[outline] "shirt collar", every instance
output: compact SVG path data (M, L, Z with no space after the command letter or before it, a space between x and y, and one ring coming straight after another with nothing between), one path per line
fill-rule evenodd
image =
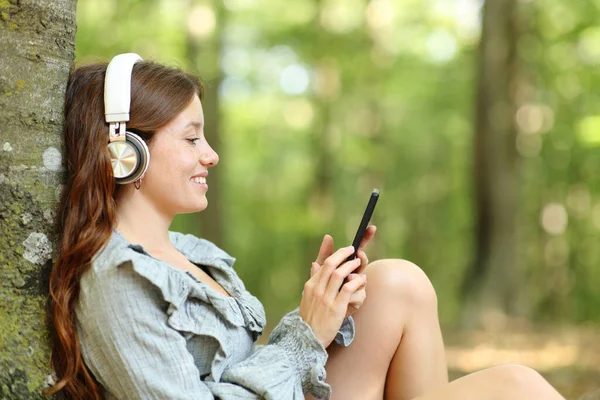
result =
M224 261L230 268L235 263L235 258L231 256L211 242L207 240L199 238L191 234L184 234L177 232L169 231L169 236L172 243L176 249L184 255L187 259L196 264L203 264L214 265L216 260ZM119 232L115 229L113 234L121 241L127 243L127 247L141 254L155 258L145 250L141 244L136 244L128 242L126 238Z

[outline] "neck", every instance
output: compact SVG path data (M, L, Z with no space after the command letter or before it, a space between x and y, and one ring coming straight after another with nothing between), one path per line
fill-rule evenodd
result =
M117 231L130 243L142 245L147 252L162 252L174 249L168 234L168 231L173 219L174 215L169 215L159 209L139 192L126 189L122 197L118 202L117 211Z

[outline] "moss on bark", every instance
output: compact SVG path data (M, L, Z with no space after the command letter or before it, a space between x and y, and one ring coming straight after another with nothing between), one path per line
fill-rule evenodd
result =
M0 63L0 238L0 375L0 399L30 399L41 398L41 391L52 382L49 355L48 330L46 324L46 307L48 295L48 279L51 263L50 235L53 212L61 181L61 171L53 165L44 165L43 153L51 147L60 149L60 134L64 91L69 70L74 58L76 24L75 19L76 0L36 0L29 2L0 0L0 58L9 61Z

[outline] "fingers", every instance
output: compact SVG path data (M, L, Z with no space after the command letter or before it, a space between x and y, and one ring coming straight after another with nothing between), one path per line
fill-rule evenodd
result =
M365 288L366 284L366 280L365 283L354 292L350 297L350 299L348 305L354 308L355 309L359 309L362 305L364 302L366 298L366 292Z
M354 314L361 308L365 301L367 296L366 290L363 285L363 288L358 290L353 293L350 297L349 303L348 303L346 312L345 317L346 318Z
M311 280L314 279L315 281L315 286L317 291L324 293L329 283L330 277L335 270L349 255L353 253L353 246L347 246L349 247L342 248L338 250L330 256L326 258L322 265Z
M322 242L316 262L320 265L322 265L327 257L331 256L333 252L334 246L334 242L332 236L326 234L323 239Z
M363 273L366 268L367 264L368 266L369 261L367 257L365 252L363 250L359 250L357 253L357 257L361 260L361 264L359 268L356 272L357 273Z
M347 257L353 254L354 250L353 246L348 246L338 250L330 256L325 259L322 265L327 268L334 269L344 262Z
M358 289L351 297L351 303L355 303L355 297L360 294L358 293L361 291L366 288L367 283L366 274L361 274L354 272L356 273L352 273L347 277L347 281L349 281L357 279L362 279L363 281L362 285L358 288Z
M360 259L356 258L356 259L346 262L335 270L331 275L327 289L325 294L325 298L333 301L339 292L345 278L349 276L353 271L359 267L361 263Z
M366 274L361 274L359 278L352 279L343 285L336 298L335 301L338 305L342 305L347 306L350 302L352 295L361 288L362 285L366 284Z
M365 248L369 242L374 236L377 229L375 225L369 225L366 230L360 245L359 246L359 250Z
M363 283L350 297L349 305L351 305L356 308L360 307L364 301L366 297L366 292L365 288L367 283Z
M314 262L313 261L311 268L310 276L313 277L316 273L319 270L320 266L318 263Z
M360 274L356 273L352 273L347 276L347 280L350 281L354 279L359 279L361 278Z

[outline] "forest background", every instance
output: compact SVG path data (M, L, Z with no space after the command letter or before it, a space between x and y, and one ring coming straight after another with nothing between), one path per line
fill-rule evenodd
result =
M405 258L417 264L427 273L436 288L452 377L503 362L521 362L539 370L569 399L600 388L600 193L600 25L600 0L575 1L551 0L84 0L77 3L76 64L109 59L117 53L129 52L200 75L207 88L204 103L207 139L220 155L220 164L210 172L207 211L177 217L171 229L209 238L237 259L235 267L247 286L265 305L270 330L284 314L297 306L324 233L332 234L338 248L351 242L371 190L378 187L382 195L373 218L378 231L367 252L370 258ZM17 304L0 303L0 316L10 322L0 335L0 368L2 393L33 392L52 381L47 375L45 333L36 326L31 340L15 322L22 301L37 319L47 294L39 269L47 273L49 264L40 258L40 267L15 269L0 262L2 298L18 299ZM3 189L22 168L11 159L25 151L7 142L11 133L0 128ZM24 6L19 2L0 0L2 34L12 38L26 28L14 22ZM21 229L20 236L29 234L21 208L0 204L0 217ZM2 75L3 106L15 100L27 81L8 82ZM31 341L36 363L14 368L28 352L3 349ZM22 262L23 249L10 237L0 254ZM21 274L37 272L35 296ZM27 187L41 170L25 167ZM42 16L31 24L43 33L48 21ZM68 48L68 40L57 38L56 48ZM33 58L38 50L16 46ZM50 220L52 214L39 213L34 218ZM36 0L42 10L53 2Z
M379 229L368 251L370 259L399 257L422 266L438 291L440 318L448 337L450 365L460 373L502 361L525 362L541 370L569 396L600 387L599 359L586 359L586 345L600 323L600 76L600 1L489 1L465 0L286 0L167 1L90 0L77 4L76 60L83 63L123 52L136 52L145 57L197 73L208 87L205 103L206 135L221 156L220 165L211 171L208 210L177 218L171 229L193 233L213 241L237 258L236 269L250 290L264 303L271 328L284 313L296 307L323 234L331 233L338 247L350 244L372 187L383 193L372 221Z

